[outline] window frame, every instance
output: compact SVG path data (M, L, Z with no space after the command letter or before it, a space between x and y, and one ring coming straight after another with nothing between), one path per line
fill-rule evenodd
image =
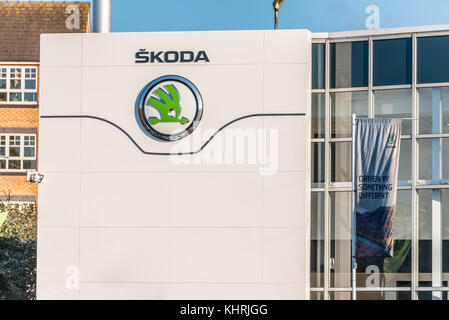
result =
M1 145L1 147L5 147L5 155L0 157L0 161L5 161L5 168L0 168L0 173L7 172L25 172L33 169L25 169L23 165L23 161L36 161L36 168L37 166L37 134L5 134L1 133L0 136L0 141L2 141L2 138L5 137L5 145ZM20 138L20 145L19 143L20 152L19 156L14 156L10 157L10 147L11 137L16 138L16 137ZM9 160L16 161L20 161L20 169L9 169ZM25 157L25 147L34 147L34 156L30 157ZM29 137L34 139L34 145L25 146L25 137Z
M5 68L6 70L6 78L1 78L6 80L6 89L0 89L0 93L6 93L6 101L0 101L0 105L37 105L39 99L38 95L39 77L39 73L38 66L28 65L0 65L0 75ZM20 89L11 89L11 80L16 80L14 79L20 80ZM35 80L35 89L26 89L26 80ZM25 96L28 92L36 95L36 101L25 101ZM11 101L10 95L17 93L21 94L21 101ZM13 79L11 76L12 72L16 71L16 69L20 69L20 77L18 78L14 77ZM26 78L26 70L28 69L31 77L34 73L34 78Z
M395 291L399 292L406 291L410 292L412 300L418 300L420 292L428 291L441 292L449 292L449 287L442 285L431 287L422 286L418 278L418 256L419 252L418 243L418 220L419 206L418 191L426 189L440 190L449 189L449 184L439 184L435 185L429 180L419 180L419 139L449 138L449 133L433 134L419 134L419 88L449 87L449 82L417 84L417 38L425 37L449 35L449 30L433 31L405 28L401 32L386 34L376 31L339 33L331 33L326 37L312 38L312 43L325 43L326 52L325 63L325 87L321 89L312 88L311 93L319 93L325 96L325 133L323 138L311 138L312 148L314 143L324 143L324 183L311 183L311 192L321 192L325 202L324 209L324 221L322 221L325 232L324 247L324 266L323 283L318 287L310 287L311 292L322 292L324 300L330 300L332 292L350 292L353 288L330 288L330 272L332 264L330 260L330 192L343 192L352 190L351 182L333 183L330 180L331 163L330 152L331 143L344 141L351 142L352 138L331 138L331 115L330 94L334 92L350 92L368 90L368 118L374 118L374 93L379 90L412 89L412 117L406 121L412 121L412 133L408 135L402 135L401 139L411 141L411 181L398 181L398 190L411 190L412 237L411 252L411 271L412 275L410 285L406 287L356 288L357 292L372 291L380 291L384 292ZM364 88L355 87L332 89L330 85L330 44L336 42L354 42L363 40L369 40L369 71L368 87ZM412 80L410 84L404 84L381 86L373 86L373 41L380 40L404 38L412 38ZM449 181L440 181L440 183L449 183Z

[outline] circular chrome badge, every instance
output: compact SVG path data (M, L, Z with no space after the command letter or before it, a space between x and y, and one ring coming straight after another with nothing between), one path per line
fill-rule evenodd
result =
M193 132L198 125L201 119L203 110L203 104L201 96L194 84L187 79L180 76L168 75L156 79L147 84L142 90L138 98L138 113L141 123L146 131L155 138L161 141L175 141L183 138Z

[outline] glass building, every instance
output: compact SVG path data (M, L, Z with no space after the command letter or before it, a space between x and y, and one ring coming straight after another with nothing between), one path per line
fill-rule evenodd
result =
M449 30L436 27L402 29L314 34L312 50L312 110L311 241L311 256L310 275L311 299L351 299L351 189L351 113L359 117L380 118L403 118L397 202L394 237L394 258L357 259L356 299L405 300L448 299L449 282Z

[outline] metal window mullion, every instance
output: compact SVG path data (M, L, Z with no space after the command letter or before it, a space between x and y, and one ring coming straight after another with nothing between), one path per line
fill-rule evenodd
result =
M368 64L368 117L373 119L374 115L374 105L373 84L373 40L372 36L370 36L368 42L369 47Z
M329 188L330 174L330 150L329 146L330 126L330 95L329 90L330 76L330 55L329 53L330 49L329 40L326 40L325 47L325 119L325 150L324 154L325 160L325 181L324 188L325 186L324 222L325 226L324 247L324 300L329 300L330 272L330 200Z
M416 187L418 171L418 147L416 138L418 127L418 121L412 119L412 243L411 247L412 251L411 257L412 261L411 268L412 280L411 278L412 286L412 291L411 296L412 300L417 300L416 288L418 287L418 275L419 267L418 263L419 233L419 229L418 200ZM417 92L416 84L417 76L417 49L416 44L417 42L415 33L412 37L412 118L415 119L418 117Z

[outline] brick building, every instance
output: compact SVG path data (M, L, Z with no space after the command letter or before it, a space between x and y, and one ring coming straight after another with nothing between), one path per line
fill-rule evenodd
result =
M43 1L39 2L25 1L0 1L0 200L9 199L13 202L24 203L33 203L37 201L38 185L26 181L26 170L38 169L39 105L39 82L40 34L47 33L79 33L90 32L90 3L86 1L80 2L55 2Z

